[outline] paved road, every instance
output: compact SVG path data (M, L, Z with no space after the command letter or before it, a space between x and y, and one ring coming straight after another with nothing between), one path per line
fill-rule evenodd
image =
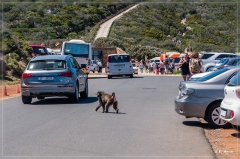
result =
M137 4L135 5L123 12L112 18L100 25L100 29L99 29L95 38L96 39L100 37L108 37L108 35L110 30L111 24L112 26L113 21L120 17L125 13L133 9L139 5Z
M115 78L111 79L101 78L89 79L89 98L85 99L81 99L79 103L72 103L66 98L51 98L40 101L34 99L32 105L23 105L20 97L9 99L3 101L1 124L3 129L2 133L3 141L3 156L28 157L35 158L33 157L47 158L54 157L71 158L68 156L77 157L100 157L105 158L122 157L151 158L149 157L178 158L194 158L198 157L213 158L214 154L205 136L201 123L196 118L187 119L175 113L173 100L178 93L177 86L182 77L178 76L137 76L134 78ZM99 109L98 113L94 111L97 105L97 99L94 94L99 90L103 90L107 92L115 92L119 103L120 114L115 114L112 107L110 113L104 114Z

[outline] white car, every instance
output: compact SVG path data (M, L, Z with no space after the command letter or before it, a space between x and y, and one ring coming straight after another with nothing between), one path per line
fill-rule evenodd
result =
M96 61L95 60L91 60L90 63L90 68L89 66L91 72L92 71L94 74L96 70L98 73L99 71L99 66L98 66Z
M109 54L107 58L107 71L108 79L111 79L112 77L123 76L130 76L128 77L133 78L133 71L131 59L130 55L126 53L122 53L124 54Z
M134 74L138 74L138 68L135 63L132 63L133 71Z
M201 57L200 57L203 63L202 70L202 72L206 72L210 70L211 68L215 66L215 64L219 62L222 58L228 58L237 57L237 54L233 53L229 53L221 52L222 53L216 52L204 52L206 53L202 53Z
M237 73L237 74L232 77L227 85L225 86L224 91L224 95L225 95L220 107L221 107L220 118L232 124L234 128L240 132L240 72Z
M211 73L212 72L205 72L203 73L199 73L191 76L189 80L192 81L194 81L207 75Z

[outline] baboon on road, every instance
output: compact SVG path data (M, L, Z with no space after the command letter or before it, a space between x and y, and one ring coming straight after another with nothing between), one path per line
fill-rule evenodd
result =
M118 100L117 102L115 94L113 91L112 95L106 93L102 91L98 91L96 94L98 98L99 104L96 108L95 110L97 111L102 105L103 110L103 114L104 112L108 113L109 108L112 104L113 106L113 107L115 110L117 114L119 110L117 106L118 104ZM105 111L105 107L106 105L106 109Z

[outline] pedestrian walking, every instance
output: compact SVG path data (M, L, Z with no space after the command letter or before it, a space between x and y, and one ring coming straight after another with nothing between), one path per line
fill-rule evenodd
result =
M189 67L189 57L187 52L182 58L179 63L179 65L181 70L181 74L184 81L190 80L189 79L191 75Z
M140 72L143 73L143 71L144 65L142 60L141 60L140 64L139 68L140 66Z
M99 71L97 72L102 73L102 64L100 60L99 61L98 59L97 64L99 67Z
M153 60L152 64L152 68L154 72L156 68L156 64L155 60Z
M169 74L170 66L170 60L168 56L165 56L164 62L165 68L165 74Z

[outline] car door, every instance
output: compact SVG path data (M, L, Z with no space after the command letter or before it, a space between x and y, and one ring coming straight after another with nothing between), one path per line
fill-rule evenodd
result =
M72 57L69 58L72 70L73 74L74 74L73 77L76 83L78 79L79 82L79 91L81 89L80 86L80 82L81 78L80 77L80 69L79 65L77 65L74 58Z
M73 61L75 65L76 70L77 69L78 74L79 88L80 93L81 92L85 90L85 85L87 76L81 69L81 68L78 63L75 59L74 57L73 60Z

